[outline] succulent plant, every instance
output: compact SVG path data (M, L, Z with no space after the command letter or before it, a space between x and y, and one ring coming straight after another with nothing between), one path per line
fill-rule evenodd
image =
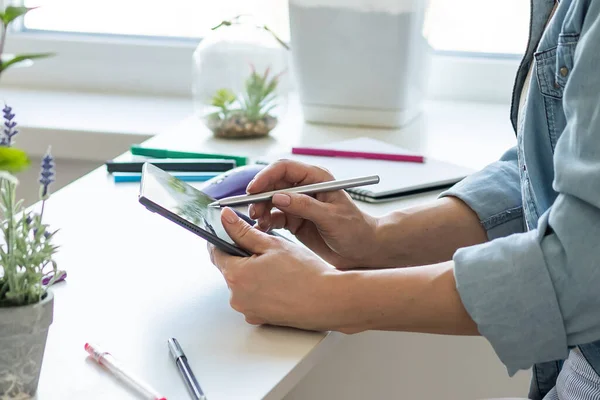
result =
M243 91L238 95L228 88L219 89L211 99L211 105L217 109L208 115L208 126L214 132L223 136L261 136L267 134L276 124L277 118L270 113L279 105L276 90L279 83L279 75L270 76L270 68L266 68L263 74L259 74L252 65L251 72L245 83Z

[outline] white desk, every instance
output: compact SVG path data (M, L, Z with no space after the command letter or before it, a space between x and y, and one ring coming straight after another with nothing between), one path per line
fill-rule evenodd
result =
M180 341L199 380L209 399L281 399L326 355L335 356L337 342L345 337L338 334L311 333L289 329L248 326L241 315L229 309L227 289L220 274L209 262L204 241L179 227L147 211L137 201L138 184L114 184L101 168L54 194L46 206L46 221L61 229L56 241L62 246L56 258L60 267L68 271L68 281L55 287L55 318L50 330L38 394L38 400L97 399L124 399L136 397L107 373L87 359L83 347L86 341L100 344L147 380L170 400L188 398L185 388L168 352L166 340L173 335ZM367 135L417 150L430 156L454 161L478 168L497 158L514 142L506 106L434 103L429 105L425 118L400 131L334 127L302 124L300 115L291 111L287 119L272 137L251 141L218 140L211 137L198 121L191 119L185 120L171 132L152 139L149 144L193 151L235 152L256 155L283 150L296 143L315 144ZM362 205L371 213L382 214L399 207L416 204L436 197L432 194L381 205Z

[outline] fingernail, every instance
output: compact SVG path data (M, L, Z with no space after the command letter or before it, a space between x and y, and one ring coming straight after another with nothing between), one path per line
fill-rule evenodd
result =
M265 221L261 221L261 222L256 225L258 225L258 229L262 231L266 231L270 230L270 223Z
M226 222L232 224L236 222L238 218L237 214L231 209L229 208L225 208L222 213L223 216Z
M246 192L249 192L250 189L253 184L254 184L255 180L253 178L248 184L246 190Z
M249 207L249 214L250 218L255 219L256 213L255 209L253 204L252 203Z
M291 204L291 200L290 195L278 193L280 194L275 194L272 199L273 204L277 206L281 206L285 207L290 205Z

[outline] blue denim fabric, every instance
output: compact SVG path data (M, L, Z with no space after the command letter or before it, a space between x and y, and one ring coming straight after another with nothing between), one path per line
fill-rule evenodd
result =
M476 212L488 234L489 242L458 250L454 256L457 289L468 312L478 325L480 333L488 339L511 375L535 364L531 398L542 398L554 385L564 359L572 347L578 346L595 371L600 371L600 0L562 0L546 27L555 0L533 0L529 45L516 78L510 119L517 135L517 146L505 153L501 160L472 175L441 195L459 197ZM533 67L522 118L518 124L518 105L529 67Z

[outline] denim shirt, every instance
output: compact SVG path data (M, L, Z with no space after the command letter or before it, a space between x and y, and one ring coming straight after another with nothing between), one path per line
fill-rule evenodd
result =
M517 146L507 151L500 160L467 178L441 195L459 197L476 212L490 240L483 244L460 249L454 255L457 289L465 307L478 326L480 333L487 338L511 375L534 364L531 398L541 398L553 387L562 364L571 348L578 346L596 373L600 373L600 0L561 0L552 18L548 21L555 4L554 0L533 0L529 44L516 77L510 118L517 137ZM530 67L532 72L521 118L517 118L520 98Z

